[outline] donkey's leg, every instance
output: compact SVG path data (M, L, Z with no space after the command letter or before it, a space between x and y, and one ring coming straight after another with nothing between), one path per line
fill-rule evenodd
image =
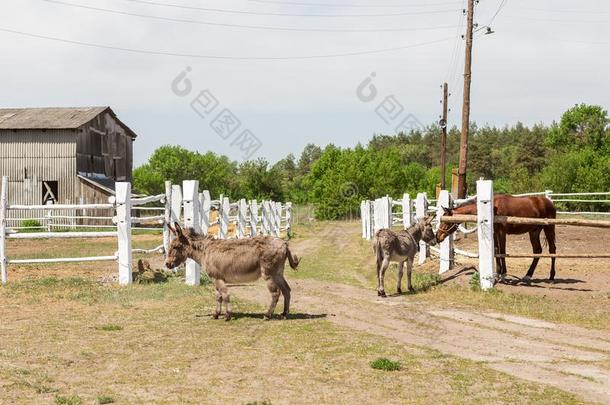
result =
M537 228L537 229L529 233L531 243L534 254L538 254L542 253L542 248L541 244L540 239L541 228ZM539 261L539 258L534 258L526 275L523 279L526 283L530 283L535 270Z
M402 289L401 287L404 269L404 260L399 262L398 263L398 275L397 288L397 292L398 294L402 294Z
M385 273L389 265L390 261L389 262L389 257L384 255L384 258L379 270L379 279L378 292L378 296L385 297L386 297L386 295L384 287L384 281Z
M285 279L282 274L282 276L277 280L277 283L279 287L284 298L284 308L282 313L282 317L287 318L287 317L289 313L290 305L291 291L290 287Z
M407 260L407 288L409 292L414 293L415 291L413 287L412 286L412 272L414 260L414 256L410 256Z
M218 319L222 311L222 302L223 300L220 288L220 283L219 285L218 280L214 280L214 282L216 289L216 308L213 317L214 319Z
M280 289L273 278L270 277L266 279L268 288L272 298L269 309L265 315L265 320L270 320L272 317L280 295Z
M555 236L555 225L544 226L544 231L546 239L548 243L549 253L554 254L556 253ZM549 280L553 282L556 274L555 267L555 257L551 257L551 267Z
M499 281L499 282L504 283L505 281L505 274L502 274L502 263L501 258L497 257L495 258L496 264L496 276ZM500 254L500 243L497 231L494 231L494 248L495 254Z
M232 307L230 303L230 297L227 285L223 280L216 280L215 282L218 290L221 295L221 299L225 306L225 320L228 321L231 319L232 313Z

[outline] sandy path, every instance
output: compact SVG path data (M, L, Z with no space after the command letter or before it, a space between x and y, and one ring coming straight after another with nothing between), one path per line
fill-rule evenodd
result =
M410 302L408 297L398 296L382 300L375 296L375 291L339 284L333 284L310 280L291 281L293 295L292 313L326 314L328 320L342 326L394 339L403 343L424 346L448 354L484 363L489 367L525 380L546 384L574 393L586 400L610 404L610 338L608 334L567 325L562 325L504 314L425 307L420 303ZM270 297L264 284L234 286L231 291L238 297L258 302L267 305ZM275 313L280 312L281 303Z

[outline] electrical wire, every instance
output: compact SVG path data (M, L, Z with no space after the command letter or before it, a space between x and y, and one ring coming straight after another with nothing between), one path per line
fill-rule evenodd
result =
M311 32L355 33L392 32L419 31L427 31L441 29L449 29L456 28L453 26L420 27L398 28L353 29L335 29L313 28L282 27L221 23L209 22L197 20L184 19L149 15L109 9L84 5L58 0L39 0L49 3L113 14L136 17L165 21L172 22L234 28L252 29L282 31Z
M319 59L369 55L397 51L430 45L448 41L454 38L453 36L435 40L420 43L388 48L330 54L307 55L301 56L275 56L265 57L210 55L199 54L181 53L140 49L105 45L50 36L31 33L0 27L0 32L10 33L21 36L58 42L74 45L118 51L140 54L206 59L245 61L268 61L291 60Z
M433 3L405 4L348 4L326 3L314 3L291 1L267 0L247 0L256 3L286 5L293 5L311 7L322 7L345 8L394 8L417 7L433 6L442 5L459 4L460 1L441 2Z
M502 0L497 10L490 20L487 25L490 26L494 22L496 18L506 5L507 4L507 0Z
M361 17L389 17L415 15L425 15L442 14L455 12L455 9L450 9L423 11L414 11L387 13L367 14L322 14L300 13L288 13L262 12L239 10L233 10L214 8L210 8L195 6L191 6L148 0L122 0L130 2L169 8L203 11L230 14L264 16L297 17L320 17L325 18L342 17L346 18Z

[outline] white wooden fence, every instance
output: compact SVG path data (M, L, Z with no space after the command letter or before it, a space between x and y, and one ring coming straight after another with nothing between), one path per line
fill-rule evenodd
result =
M8 205L8 178L3 176L0 193L0 270L2 283L6 283L8 278L7 268L11 264L56 263L102 261L118 261L119 283L124 286L132 283L132 253L166 253L172 238L166 223L182 222L185 227L189 227L208 235L214 226L217 230L215 237L226 239L230 237L230 231L234 228L233 237L241 238L254 236L259 234L279 236L283 233L290 237L292 233L292 204L264 201L259 205L256 200L247 202L243 199L236 203L230 203L229 199L221 196L220 200L211 200L209 191L205 190L199 193L197 180L184 181L182 187L165 182L165 193L154 196L132 196L130 183L116 182L116 195L109 198L108 203L101 204ZM9 259L6 248L8 239L85 238L100 238L103 237L117 237L117 250L113 255L69 258L29 259ZM111 221L113 225L103 226L91 225L95 228L113 228L107 231L79 229L87 227L74 223L78 231L53 232L53 227L47 226L43 228L47 232L19 232L22 228L8 226L7 213L11 210L29 211L40 210L50 213L45 218L63 218L67 216L54 214L58 212L84 212L101 209L114 211L116 215L112 217L94 217ZM150 229L163 231L163 243L152 249L140 249L132 247L132 233L133 229ZM187 262L186 283L194 285L199 285L200 270L196 264ZM217 218L212 221L212 211L218 211ZM147 205L160 202L161 206L152 207ZM72 215L72 219L81 219L84 217ZM139 215L146 212L153 215Z
M483 290L487 290L493 287L496 279L494 233L493 182L489 180L478 180L477 185L477 195L463 200L452 200L448 191L444 190L440 192L436 210L436 223L447 222L449 218L443 219L444 212L443 207L455 207L468 202L476 201L477 206L476 227L468 230L461 225L458 230L465 234L477 232L478 244L478 253L467 252L454 247L454 235L452 234L441 243L440 248L430 247L432 251L438 254L440 261L439 272L443 273L451 269L454 264L454 257L458 255L478 259L479 265L480 285ZM393 202L391 198L385 197L374 202L364 201L361 206L363 238L371 239L377 229L388 228L397 223L401 223L405 229L411 224L408 220L400 221L396 215L392 213L392 206L402 206L402 212L409 212L412 204L409 198L406 194L399 203ZM547 192L523 194L519 196L534 195L543 195L555 202L561 202L610 203L610 200L596 200L569 198L564 197L585 197L610 195L610 193L555 193ZM415 218L421 218L424 213L429 211L425 197L418 196L416 203L416 213ZM582 226L598 226L610 227L610 221L580 221ZM577 257L606 257L606 254L582 254ZM420 264L426 259L426 252L420 248ZM558 212L558 214L593 214L588 212ZM532 257L545 255L511 255L515 257ZM554 220L558 223L564 223L571 220ZM594 214L608 215L610 213L596 212Z

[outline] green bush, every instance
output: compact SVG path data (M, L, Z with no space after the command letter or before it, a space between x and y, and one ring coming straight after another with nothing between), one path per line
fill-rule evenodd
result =
M386 371L397 371L401 369L402 368L400 362L396 361L393 361L386 358L378 358L370 363L370 366L374 369Z
M28 229L21 229L18 231L23 232L40 232L44 230L40 222L36 220L32 219L28 219L21 221L20 226L22 228L30 228Z

